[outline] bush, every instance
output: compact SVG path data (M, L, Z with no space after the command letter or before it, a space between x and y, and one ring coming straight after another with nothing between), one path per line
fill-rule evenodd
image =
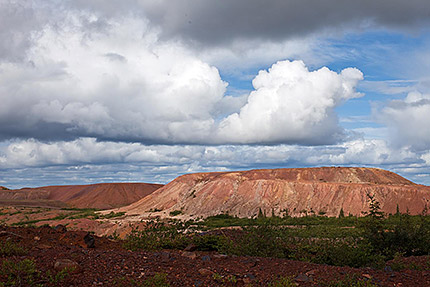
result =
M176 216L182 214L182 211L180 210L176 210L174 211L173 211L169 213L171 217L172 216Z
M33 286L36 279L39 273L36 268L34 261L27 259L17 262L10 261L8 260L4 260L1 266L0 273L1 277L6 277L6 281L2 280L4 282L5 282L4 286Z
M24 248L15 243L10 240L6 240L6 241L0 243L0 256L24 255L27 254L27 250Z
M124 243L124 247L131 250L148 250L171 249L183 249L188 245L190 241L188 237L181 233L183 226L178 225L168 225L163 223L157 222L149 222L147 228L141 231L133 230L131 234L127 238Z
M192 242L195 246L196 246L197 250L204 251L217 251L222 253L226 253L232 250L233 243L232 242L229 238L223 235L215 235L207 234L205 235L197 235L193 237Z

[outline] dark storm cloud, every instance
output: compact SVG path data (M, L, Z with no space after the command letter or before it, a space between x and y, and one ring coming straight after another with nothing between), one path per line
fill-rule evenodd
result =
M216 45L232 41L236 39L263 39L275 41L295 36L311 33L326 28L330 28L354 24L370 24L391 26L397 28L408 28L413 25L430 19L430 2L426 0L413 0L409 1L395 0L367 1L321 0L310 1L296 0L274 0L270 1L252 0L241 0L219 1L205 0L201 1L179 0L177 1L160 1L155 4L151 1L142 1L146 14L152 22L161 26L164 37L169 38L177 36L203 43L210 45Z

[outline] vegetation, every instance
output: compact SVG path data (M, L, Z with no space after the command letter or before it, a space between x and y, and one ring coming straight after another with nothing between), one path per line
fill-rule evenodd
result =
M293 287L297 286L292 277L287 276L283 276L270 282L268 286L271 287Z
M19 256L27 254L27 250L21 246L10 240L5 240L7 241L0 242L0 256L11 256L15 255Z
M39 271L37 271L34 261L27 259L18 262L14 262L9 260L4 260L0 268L0 276L5 277L7 280L1 280L0 286L34 286L36 278L39 276Z
M174 211L173 211L169 213L171 217L172 216L176 216L182 214L182 211L180 210L176 210Z
M369 194L369 212L366 217L343 216L343 210L338 218L322 216L314 214L298 218L287 217L266 217L263 212L255 218L239 218L226 214L209 217L204 220L196 222L192 221L184 222L177 221L163 222L157 220L149 223L148 228L142 231L134 231L124 243L125 247L132 250L141 249L151 250L164 249L183 249L190 244L194 245L197 250L214 250L225 254L268 257L277 257L331 265L358 267L369 266L379 268L383 268L388 260L392 260L396 256L426 255L430 254L430 217L423 215L414 216L398 213L388 216L381 212L379 203L374 196ZM221 232L218 227L237 226L239 230ZM353 285L357 286L372 286L370 285Z
M49 270L44 274L37 269L34 261L29 259L25 259L20 261L7 260L3 260L3 261L0 267L0 287L7 286L59 286L70 274L71 270L66 268L58 272L53 273ZM46 284L40 284L36 282L46 282Z

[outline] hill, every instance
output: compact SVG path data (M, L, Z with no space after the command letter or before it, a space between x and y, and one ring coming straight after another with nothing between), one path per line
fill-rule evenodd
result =
M344 167L321 167L319 168L273 169L230 172L204 173L188 174L179 177L150 195L130 205L119 209L130 214L169 216L170 212L175 211L186 217L205 217L225 213L241 217L249 217L256 216L260 209L266 214L301 216L307 214L317 214L331 216L338 216L342 208L345 214L360 215L368 211L368 201L367 194L373 194L379 202L384 212L395 213L398 204L401 212L409 211L412 215L421 213L430 198L430 187L416 184L394 173L385 170L370 168Z
M36 206L59 207L91 208L106 209L119 207L130 204L141 199L163 186L158 184L138 183L99 183L101 184L83 185L50 186L35 188L26 188L15 190L0 190L0 203L15 205L29 205Z

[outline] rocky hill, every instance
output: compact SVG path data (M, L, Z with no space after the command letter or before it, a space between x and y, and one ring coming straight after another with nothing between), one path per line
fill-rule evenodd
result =
M99 183L101 184L83 185L51 186L36 188L25 188L17 190L0 190L0 203L16 205L51 206L65 206L79 208L93 208L104 209L120 207L138 201L163 186L158 184L138 183Z
M317 214L331 216L338 216L342 208L345 215L361 215L368 210L368 201L367 194L373 194L379 202L384 212L395 213L398 205L402 213L408 211L412 214L421 213L430 198L430 187L416 184L394 173L385 170L370 168L342 167L322 167L318 168L274 169L231 172L187 174L179 177L150 195L128 206L118 209L129 214L169 216L170 212L175 211L185 217L205 217L222 213L227 213L241 217L249 217L256 216L260 209L268 216L272 214L281 215L287 213L292 216L301 216L307 214Z

